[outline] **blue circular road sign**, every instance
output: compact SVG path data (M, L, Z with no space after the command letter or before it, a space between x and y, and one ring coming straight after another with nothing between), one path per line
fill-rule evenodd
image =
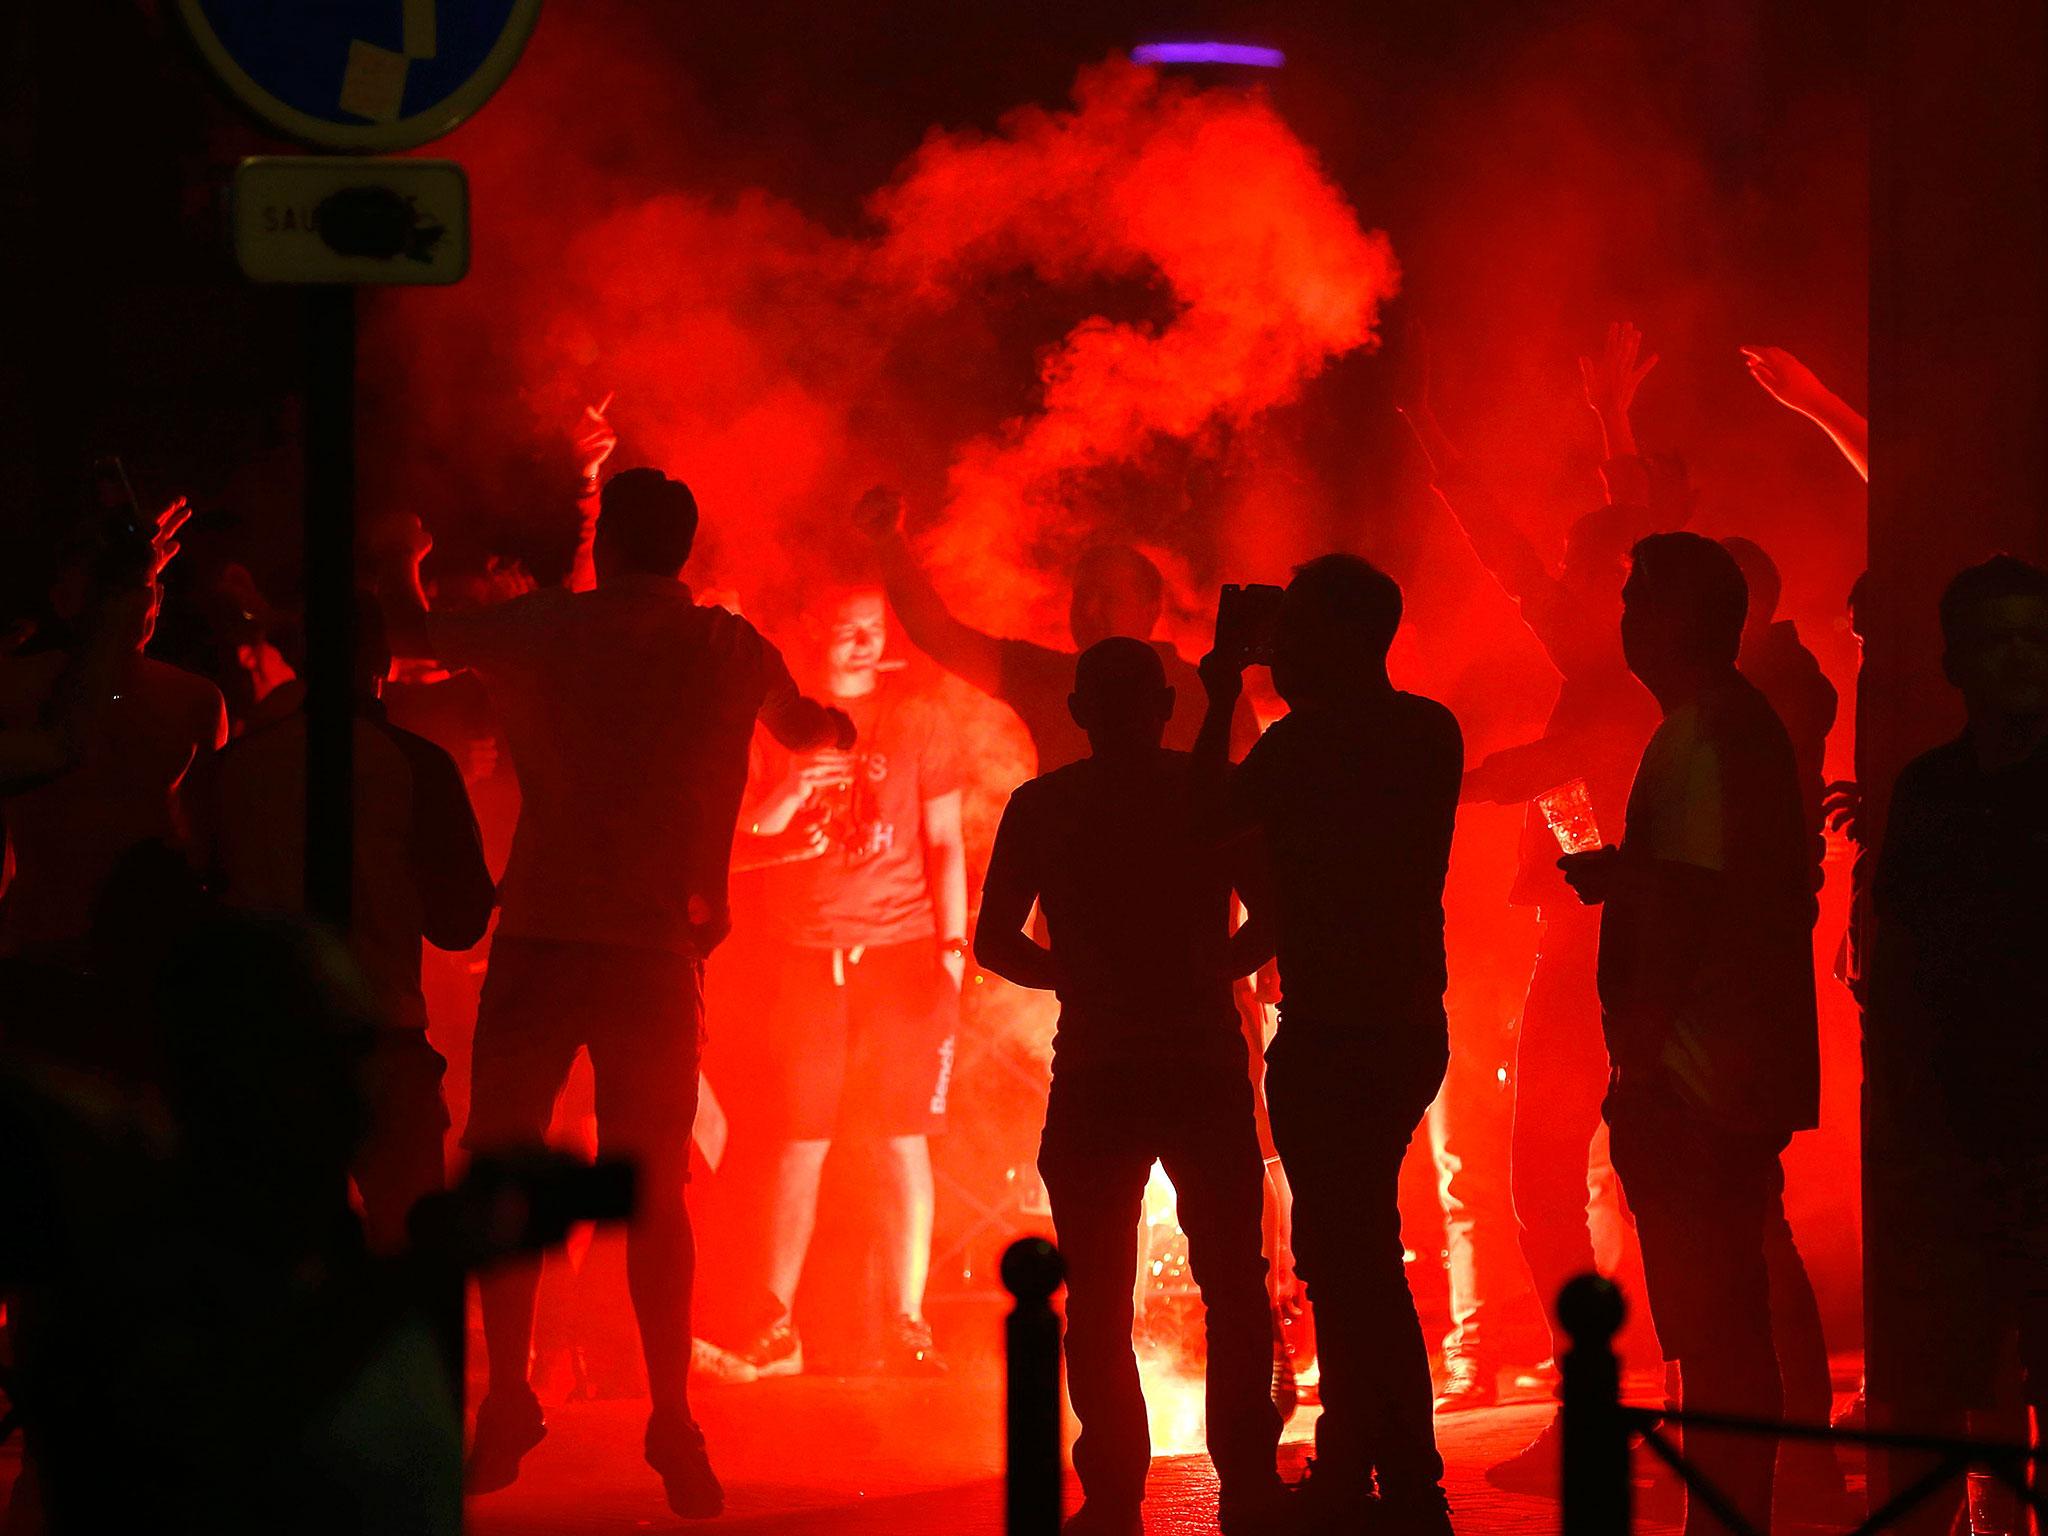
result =
M177 0L177 9L205 61L240 101L278 131L317 147L363 151L395 151L420 145L451 131L487 99L514 67L539 14L540 0Z

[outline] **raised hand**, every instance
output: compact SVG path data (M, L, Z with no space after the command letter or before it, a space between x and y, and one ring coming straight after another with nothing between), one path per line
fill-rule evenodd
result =
M1785 349L1774 347L1741 347L1740 352L1751 375L1762 388L1787 407L1805 414L1815 414L1832 395L1814 372Z
M186 498L181 495L168 504L156 517L151 542L154 563L150 571L152 578L159 577L180 549L175 536L190 519L191 511Z
M1815 373L1785 349L1774 347L1743 347L1739 350L1752 376L1762 388L1783 405L1810 418L1825 431L1865 481L1869 480L1868 421L1826 386Z
M575 444L575 450L583 481L588 485L597 479L604 465L618 445L618 436L607 420L607 413L615 397L615 392L608 392L598 404L586 407L580 419Z
M900 533L903 523L904 509L902 495L890 487L878 485L865 492L853 508L852 517L855 526L870 539L883 540Z
M1654 353L1639 361L1643 336L1631 322L1612 322L1607 329L1601 355L1597 360L1583 355L1578 358L1587 404L1605 424L1618 419L1625 420L1641 381L1653 370L1660 358Z
M1854 844L1862 846L1865 840L1864 818L1864 794L1859 782L1843 780L1831 782L1825 786L1823 805L1824 820L1829 829L1843 835Z

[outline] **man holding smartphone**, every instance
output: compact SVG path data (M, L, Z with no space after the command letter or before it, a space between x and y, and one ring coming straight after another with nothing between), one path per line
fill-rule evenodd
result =
M1304 1492L1308 1530L1350 1531L1370 1517L1377 1531L1447 1536L1451 1528L1434 1434L1428 1357L1403 1264L1397 1194L1403 1154L1441 1084L1448 1057L1442 898L1462 768L1462 734L1447 708L1392 686L1385 662L1402 614L1399 586L1362 558L1332 553L1298 568L1279 606L1270 651L1275 686L1290 708L1234 770L1228 763L1229 722L1242 688L1242 672L1264 650L1242 596L1220 611L1217 645L1201 666L1210 706L1195 751L1199 814L1212 838L1262 831L1271 856L1282 999L1280 1028L1268 1053L1267 1093L1274 1135L1294 1188L1294 1261L1317 1310L1323 1407L1314 1470Z

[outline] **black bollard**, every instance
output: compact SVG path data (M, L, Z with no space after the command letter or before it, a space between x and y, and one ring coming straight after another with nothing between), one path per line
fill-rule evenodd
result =
M1002 1280L1016 1301L1006 1323L1007 1389L1006 1528L1009 1536L1058 1536L1062 1502L1060 1347L1059 1323L1049 1301L1064 1279L1063 1263L1055 1246L1041 1238L1023 1238L1009 1245L999 1266Z
M1572 1279L1558 1295L1557 1314L1572 1343L1562 1363L1562 1528L1565 1536L1628 1536L1632 1522L1629 1441L1621 1414L1619 1365L1612 1344L1626 1311L1619 1288L1605 1278L1589 1274Z

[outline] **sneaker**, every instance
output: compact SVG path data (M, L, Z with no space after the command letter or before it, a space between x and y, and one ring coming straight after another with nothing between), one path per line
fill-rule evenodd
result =
M1455 1413L1493 1406L1499 1402L1498 1369L1467 1354L1445 1356L1445 1380L1434 1401L1434 1411L1439 1414Z
M734 1353L736 1359L753 1372L753 1379L796 1376L804 1371L804 1358L801 1340L790 1316L785 1314L764 1329L749 1343Z
M723 1488L710 1466L701 1429L684 1414L657 1408L650 1417L645 1438L645 1460L662 1478L669 1509L682 1519L710 1519L723 1513Z
M472 1443L464 1475L465 1490L480 1495L506 1488L516 1480L522 1458L542 1441L547 1431L540 1404L530 1387L523 1383L513 1391L490 1391L479 1404Z
M899 1316L891 1328L885 1344L887 1375L930 1376L947 1374L949 1368L945 1359L935 1347L929 1323L920 1318Z
M1511 1457L1487 1469L1485 1476L1490 1485L1504 1491L1541 1495L1554 1498L1559 1496L1562 1464L1562 1417L1555 1414L1534 1441Z
M723 1385L750 1383L759 1379L759 1371L750 1362L704 1338L698 1337L692 1339L692 1359L691 1368L693 1375Z
M1112 1504L1097 1499L1085 1500L1079 1509L1061 1524L1062 1536L1145 1536L1141 1504Z

